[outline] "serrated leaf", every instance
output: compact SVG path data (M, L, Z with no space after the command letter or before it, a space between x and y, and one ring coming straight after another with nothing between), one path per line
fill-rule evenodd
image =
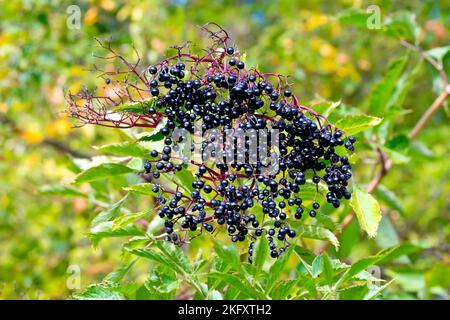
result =
M91 227L93 227L97 225L102 222L108 221L118 216L123 205L128 197L128 195L125 195L125 196L105 210L101 212L93 219L91 223Z
M188 170L182 170L180 171L176 171L172 173L164 173L168 178L172 180L175 184L179 186L189 193L195 189L192 187L192 183L195 179L193 173Z
M343 230L342 234L340 235L339 239L341 246L337 256L341 259L342 259L346 258L350 253L352 249L360 240L360 229L356 220L357 219L353 219Z
M287 298L291 292L296 286L299 281L297 280L282 280L284 281L279 281L275 287L273 289L271 295L272 299L277 300L283 300Z
M77 189L71 186L59 185L44 185L46 186L42 186L39 190L41 194L48 195L73 196L86 197L88 196Z
M242 265L239 258L239 254L235 246L231 245L224 245L220 242L218 240L214 240L214 247L217 254L225 263L231 266L234 270L238 271L242 270Z
M395 36L400 39L405 39L410 42L415 43L418 36L420 32L420 28L416 21L416 14L408 11L398 11L388 17L387 16L385 25L386 29L386 33Z
M260 273L265 262L269 252L269 248L268 243L266 237L262 236L263 237L259 237L255 244L253 252L253 263L255 272L255 276L256 276Z
M376 126L382 122L382 118L365 115L349 115L336 122L336 126L343 131L348 135L352 135Z
M142 147L136 143L126 142L121 143L114 143L101 146L94 148L97 150L106 153L121 156L128 156L140 158L145 158L148 154L147 150Z
M269 293L273 286L281 275L293 251L295 246L292 245L279 257L277 259L271 267L268 276L268 278L266 286L266 291Z
M141 133L138 138L138 141L151 142L160 141L164 139L164 135L159 131L167 124L168 118L162 118L158 124L152 131L148 132Z
M381 219L381 212L380 207L378 203L375 198L357 185L355 185L350 203L351 206L355 212L360 225L363 230L366 231L369 237L373 237L376 235L379 223Z
M315 278L321 274L322 270L322 255L317 255L319 256L316 256L312 263L311 267L312 275Z
M141 194L148 195L154 195L154 193L152 190L152 184L150 183L141 183L139 184L131 185L127 187L121 188L125 191L129 191Z
M166 264L166 259L163 254L152 249L148 248L144 249L129 250L130 253L139 256L162 264Z
M419 251L423 249L419 246L412 244L408 243L404 243L397 246L390 248L385 249L378 253L377 255L380 259L376 262L379 264L384 264L390 262L399 258L405 255L407 255L418 252Z
M437 60L438 62L442 64L443 63L443 59L450 51L450 46L444 46L442 47L437 47L427 51L425 51L425 55L426 54Z
M335 109L341 105L341 101L334 102L326 101L327 102L322 102L314 105L311 107L313 110L327 118L328 118Z
M131 213L123 215L114 220L113 223L112 230L115 231L124 227L135 221L140 219L147 215L149 213L146 211L142 211L144 212Z
M238 277L234 275L227 273L213 272L208 273L209 278L210 277L219 279L230 285L241 292L245 294L251 298L258 299L264 299L265 297L251 286L243 277Z
M342 300L361 300L366 296L369 291L367 284L352 286L349 287L339 291L339 299Z
M364 258L352 264L350 268L341 276L335 285L335 288L339 287L342 284L359 274L367 268L376 264L383 264L398 258L404 255L410 254L419 250L421 248L410 244L404 244L394 247L390 248L380 251L377 255Z
M388 101L386 111L393 110L393 116L400 115L403 110L401 109L403 105L405 99L410 88L414 83L414 81L419 73L423 63L419 63L410 71L404 72L398 80L393 91L391 96Z
M120 291L118 286L107 287L100 285L91 285L85 290L81 293L73 294L74 299L79 300L123 300L125 299L124 295Z
M167 258L171 261L178 266L178 269L182 269L184 273L192 274L193 269L187 257L181 248L171 243L158 241L156 244L163 254Z
M94 167L92 167L78 174L74 180L74 184L79 184L109 177L114 176L121 175L133 172L131 168L120 164L112 163L105 163Z
M317 213L316 218L319 223L326 228L333 232L339 232L341 228L340 228L339 224L334 221L331 217L325 214L321 213Z
M331 242L336 249L338 249L339 245L339 243L337 237L329 230L325 228L319 226L313 225L301 225L296 228L297 233L300 237L316 239L321 240L327 240Z
M402 164L406 163L410 161L410 157L408 156L403 152L398 151L394 150L384 147L380 148L385 152L395 165L396 164Z
M363 299L366 300L371 300L375 298L379 295L390 285L394 282L394 279L381 286L372 288L371 288L367 294L365 295Z

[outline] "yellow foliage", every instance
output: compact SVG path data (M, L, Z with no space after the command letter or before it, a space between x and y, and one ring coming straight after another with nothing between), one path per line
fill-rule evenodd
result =
M336 51L336 50L332 45L328 43L323 43L319 48L319 52L322 56L327 57L331 57L335 55Z
M329 19L326 15L323 15L319 13L320 14L313 14L311 18L306 22L304 27L306 31L310 31L314 29L327 23L328 23Z
M71 123L66 119L62 118L60 118L47 125L46 130L48 136L51 137L59 137L68 135L71 131L72 127Z
M42 142L44 138L42 134L39 132L34 131L30 131L26 130L27 131L22 132L20 136L24 140L29 144L38 144Z
M90 7L86 13L84 19L85 24L88 26L95 24L97 22L98 12L98 8L96 7Z
M100 3L100 5L104 10L109 11L114 10L116 6L115 2L111 0L102 0Z

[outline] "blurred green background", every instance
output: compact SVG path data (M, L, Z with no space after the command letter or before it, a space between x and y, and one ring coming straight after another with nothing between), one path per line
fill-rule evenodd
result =
M90 126L72 130L72 122L61 113L65 109L64 90L78 91L84 86L94 87L100 83L88 70L97 60L91 54L97 50L95 38L112 38L113 45L125 56L133 59L132 43L141 54L143 66L149 65L165 55L168 47L188 41L200 45L204 42L197 26L214 21L228 30L241 50L247 52L247 63L272 71L290 75L297 95L304 105L330 99L363 111L368 111L367 98L374 84L385 74L389 61L405 55L406 51L396 36L376 29L370 29L349 13L377 4L382 20L397 17L408 25L425 50L449 45L450 5L449 1L268 1L192 1L184 0L162 1L43 1L0 1L0 299L66 299L74 292L67 284L69 266L78 266L81 273L81 288L98 281L121 264L120 246L114 241L105 241L94 250L86 235L91 219L101 208L92 204L84 197L64 197L42 194L44 185L69 184L75 176L73 158L96 154L93 145L120 140L120 131ZM450 181L449 110L444 106L419 135L406 156L401 154L391 173L384 179L380 194L384 215L377 238L369 239L359 231L357 222L353 221L340 238L341 242L351 243L350 250L337 253L340 258L348 261L375 253L381 248L405 241L423 244L427 249L412 260L385 271L385 277L397 279L387 290L386 298L449 298L450 266L449 241ZM399 119L392 121L389 135L406 134L436 97L440 89L435 72L414 53L408 55L414 73ZM363 145L355 175L362 185L370 180L376 155ZM79 28L70 28L71 5L77 5L81 12ZM443 62L449 64L449 54L443 54Z

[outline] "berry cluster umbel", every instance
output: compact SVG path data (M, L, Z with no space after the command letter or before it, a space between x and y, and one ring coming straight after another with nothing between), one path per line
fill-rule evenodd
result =
M346 149L353 151L354 136L344 137L344 133L335 127L324 117L299 103L284 76L271 73L262 73L253 68L247 68L236 47L232 45L229 36L222 28L215 32L207 30L215 44L199 57L183 52L183 48L177 48L177 54L149 67L142 74L151 102L143 117L151 119L167 119L166 125L159 130L164 137L164 147L160 150L152 150L144 165L145 178L153 184L152 189L159 207L157 213L164 221L164 239L179 245L205 232L213 233L225 230L232 242L241 242L251 238L248 251L250 263L253 255L254 240L262 236L267 237L272 258L278 257L289 245L289 239L296 237L296 232L290 222L300 219L306 214L314 218L320 209L322 196L333 207L338 208L343 200L351 197L347 184L352 175L348 157L341 154ZM242 141L216 143L214 136L204 136L200 146L190 145L191 150L199 147L203 156L201 161L184 161L176 154L181 144L186 143L183 137L172 138L174 130L181 128L193 134L200 122L202 135L207 131L222 132L239 129L248 134ZM257 147L258 155L265 157L276 153L276 171L268 173L264 170L265 164L259 159L255 160L249 153L250 140L259 141L255 134L257 130L278 131L278 145L268 143L267 148ZM174 190L161 181L161 174L184 170L194 171L195 175L190 192L183 191L178 187ZM211 144L223 151L228 161L214 161L206 157L206 150L210 150ZM302 191L306 184L315 186L316 193L313 202L303 198ZM107 85L113 85L113 81L108 77L104 79ZM325 194L319 191L326 188Z

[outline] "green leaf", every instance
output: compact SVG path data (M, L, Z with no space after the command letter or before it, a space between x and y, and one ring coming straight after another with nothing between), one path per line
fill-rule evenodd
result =
M138 141L149 142L153 142L160 141L164 139L164 135L159 131L167 124L168 118L166 117L162 118L158 124L153 130L149 132L145 132L139 135Z
M368 294L369 290L369 289L366 283L362 285L352 286L339 291L339 299L342 300L363 300L366 295Z
M192 183L195 179L194 176L191 171L187 170L180 170L182 171L178 171L168 174L170 173L165 173L164 175L171 179L174 183L190 193L192 191L193 191Z
M410 244L404 244L398 246L380 251L377 255L364 258L352 264L352 266L340 277L338 281L335 285L335 288L344 283L369 267L376 264L381 264L386 263L393 260L405 255L416 252L421 248Z
M314 105L311 107L313 110L327 118L330 116L333 111L341 105L341 101L334 102L326 101L327 102L322 102Z
M377 115L382 115L387 109L388 104L396 87L398 81L401 76L404 69L405 69L407 62L407 57L403 57L394 61L389 65L388 70L382 79L380 79L374 87L369 98L369 107L372 114Z
M370 16L371 15L367 12L362 10L354 9L349 9L341 11L338 15L338 22L344 25L351 25L366 29L367 29L367 22Z
M130 225L121 229L115 230L112 229L113 221L106 221L98 224L93 227L90 231L89 236L94 246L97 246L100 241L104 238L114 237L135 236L143 235L143 232L134 225Z
M272 291L271 294L271 298L275 300L283 300L287 298L291 292L296 286L299 281L298 279L294 280L287 280L279 281Z
M171 265L170 264L166 259L163 254L152 249L148 248L144 249L129 250L130 253L140 257L154 261L163 264Z
M194 271L187 257L181 248L171 243L168 243L164 241L158 241L155 245L159 248L166 258L172 262L172 265L177 265L177 269L182 270L182 273L186 273L190 274Z
M149 134L147 134L139 138L138 141L149 142L153 142L160 141L164 139L164 135L161 132L157 131L153 131Z
M287 250L279 257L277 259L271 267L268 276L268 278L266 286L266 291L269 293L273 286L281 275L283 271L286 266L289 259L295 247L295 246L291 245L288 250Z
M404 39L410 42L415 43L420 32L420 28L416 21L416 14L408 11L399 11L386 18L386 22L385 25L386 29L386 33L394 36L400 39Z
M331 285L333 282L334 274L334 270L332 262L330 258L326 252L325 252L321 254L323 255L322 256L323 274L325 275L325 279L327 283L327 284Z
M152 184L150 183L139 183L141 184L137 184L131 185L127 187L122 188L122 190L127 191L129 191L145 195L154 195L154 193L152 190Z
M266 237L262 236L263 237L259 237L255 244L253 254L253 265L255 266L254 271L255 269L255 276L257 276L261 271L268 255L269 249L268 243Z
M311 272L312 270L312 276L315 278L321 274L322 270L322 255L317 255L319 256L316 256L312 263L312 267Z
M92 167L82 172L77 175L74 181L75 184L79 184L92 181L109 177L114 176L121 175L133 172L131 168L120 164L112 163L105 163L94 167Z
M123 228L133 222L142 218L148 214L147 210L142 212L132 213L131 213L123 215L113 221L113 223L112 230L115 231L119 229Z
M235 246L233 245L225 245L217 240L214 240L214 247L217 254L225 263L231 266L234 270L238 271L242 270L242 265L240 261L239 254Z
M376 263L380 258L377 256L370 256L372 257L364 258L356 262L348 269L346 271L339 279L335 284L335 288L337 288L342 284L349 280L358 274Z
M94 148L101 152L121 156L128 156L140 158L145 158L148 154L147 150L142 147L136 143L126 142L121 143L114 143L97 147Z
M384 264L390 262L399 258L403 256L418 252L419 251L423 249L419 246L412 244L408 243L404 243L397 246L383 250L376 255L380 258L377 262L377 264Z
M365 115L349 115L337 121L336 126L338 127L348 135L352 135L368 129L372 127L376 126L381 123L383 119L381 118Z
M331 231L325 228L319 226L313 225L301 225L296 228L297 232L300 237L316 239L323 240L327 240L331 242L336 249L338 249L339 245L338 239L336 237Z
M125 276L130 270L134 264L135 264L136 260L134 260L114 271L108 274L103 280L103 282L119 283Z
M318 212L316 216L317 221L323 226L333 232L339 232L341 228L340 228L339 224L334 221L329 215Z
M105 210L101 212L93 219L91 223L91 227L93 227L97 225L102 222L108 221L114 218L120 214L120 211L125 201L128 197L128 195L125 195L125 196Z
M44 185L46 186L42 186L39 190L40 193L46 195L54 195L83 197L87 197L87 195L83 193L74 187L70 186L60 185Z
M141 114L147 112L148 108L156 103L157 99L155 98L151 98L150 100L139 102L130 103L126 104L122 104L114 108L113 111L118 112L128 112L132 113Z
M363 299L366 300L371 300L376 298L389 286L395 281L393 279L382 286L371 288L370 288L369 292L365 295Z
M355 185L350 203L351 206L355 212L360 225L363 230L366 231L369 237L373 237L376 235L379 223L381 219L381 212L380 207L378 203L375 198L357 185Z
M123 300L125 299L124 295L120 292L120 288L117 286L105 286L101 284L100 285L94 284L96 285L91 285L85 290L81 293L75 294L73 295L74 299L79 300Z
M386 274L394 280L396 284L400 286L404 291L411 292L423 292L425 289L425 276L423 272L418 270L410 269L401 269L397 270L387 269Z

